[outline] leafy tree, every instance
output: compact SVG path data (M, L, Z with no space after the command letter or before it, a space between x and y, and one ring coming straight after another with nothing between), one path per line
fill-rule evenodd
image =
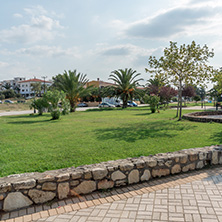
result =
M212 83L213 81L214 85L213 87L216 92L217 90L218 95L221 95L222 93L222 66L219 70L215 70L217 71L215 72L212 78Z
M54 91L47 91L43 96L46 100L48 103L48 107L51 114L53 120L59 118L61 113L64 115L68 114L70 110L69 102L66 98L66 94L63 92L56 90L52 90Z
M35 83L31 83L31 89L34 93L34 97L39 94L41 93L41 82L37 82Z
M161 100L167 103L168 106L169 101L175 96L177 95L177 90L176 90L173 88L169 86L162 86L160 89L159 95L160 99Z
M11 88L11 84L9 83L5 83L2 87L6 90L12 89Z
M200 96L199 95L195 95L193 98L197 105L197 102L201 100Z
M86 88L84 87L88 80L86 77L86 74L77 73L77 72L75 69L74 71L68 70L68 72L66 71L62 74L57 75L53 80L54 82L54 87L66 93L66 98L69 100L70 104L70 110L71 112L75 112L76 107L77 103L80 99L81 98L89 94L90 91L92 87L88 87Z
M219 95L219 93L216 88L217 87L214 87L208 91L207 95L209 95L212 101L213 99L214 103L214 107L216 105L215 101L216 101Z
M205 87L198 87L200 88L196 87L196 94L200 96L201 100L201 106L203 109L203 102L205 98L206 94L206 92L204 88Z
M7 89L3 91L2 92L2 93L5 97L5 99L12 98L14 98L16 95L14 90L12 89Z
M5 99L5 95L1 92L0 93L0 100L1 100Z
M144 80L142 78L138 79L135 79L142 74L138 73L136 73L136 70L129 69L125 68L127 69L121 69L112 71L112 73L109 77L109 79L114 81L116 85L116 86L106 88L110 91L110 95L112 96L114 95L121 98L123 102L123 108L125 108L127 107L127 103L129 99L133 100L133 97L138 96L140 92L141 91L136 88L137 87L140 80Z
M63 92L56 90L52 91L49 91L43 94L43 97L33 100L30 106L30 108L33 108L38 110L39 115L42 115L44 110L48 109L50 111L52 118L52 120L59 119L59 118L61 114L65 115L69 113L70 108L69 103L65 97L66 97L66 94Z
M194 41L189 45L182 44L179 48L176 42L170 42L170 47L164 49L164 55L158 59L154 56L150 56L148 63L150 68L145 70L148 72L153 73L164 77L168 79L174 86L178 88L178 98L179 104L178 102L179 114L179 120L183 119L182 118L182 93L183 85L190 84L204 84L205 81L210 79L211 76L214 72L213 67L208 65L208 59L214 56L213 50L211 52L205 44L202 48L199 44L198 46Z
M38 110L38 114L41 115L43 114L44 109L48 108L49 106L48 102L45 97L43 97L38 99L32 100L32 101L30 105L30 109L34 108L34 110Z
M185 101L189 98L194 97L196 95L195 88L191 85L185 85L182 90L182 96L185 98L184 103L185 105Z

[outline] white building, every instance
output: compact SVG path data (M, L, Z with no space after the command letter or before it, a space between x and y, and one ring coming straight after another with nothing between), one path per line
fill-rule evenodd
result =
M4 80L1 82L0 83L0 91L3 90L5 90L4 86L7 84L8 84L12 87L10 88L16 90L19 92L19 88L18 84L19 85L18 83L21 81L24 81L25 79L25 77L16 77L12 80Z
M20 94L25 97L30 97L34 96L34 92L35 93L32 89L32 85L33 83L37 83L40 82L42 86L41 94L42 93L44 93L44 85L46 90L50 85L51 87L52 83L51 81L45 81L40 79L34 78L35 79L31 79L18 82L20 90Z

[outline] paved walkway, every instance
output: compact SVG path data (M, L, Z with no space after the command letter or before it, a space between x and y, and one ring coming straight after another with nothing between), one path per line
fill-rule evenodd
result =
M29 221L46 222L44 221L53 222L90 222L94 221L109 222L155 222L159 221L170 222L188 221L203 222L222 222L222 167L216 168L208 169L157 179L147 182L122 188L114 189L108 192L98 192L82 197L77 197L63 201L59 201L52 204L52 206L46 205L42 206L32 207L32 213L30 208L5 214L1 217L8 222L24 222Z

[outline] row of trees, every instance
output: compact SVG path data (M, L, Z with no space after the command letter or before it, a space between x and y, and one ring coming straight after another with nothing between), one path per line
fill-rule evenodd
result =
M154 78L149 80L145 90L138 89L139 81L141 81L140 74L131 69L121 69L113 71L109 77L109 79L115 82L115 86L109 86L102 89L95 90L93 87L85 87L88 80L85 74L79 73L75 70L64 71L64 73L53 77L53 83L52 88L64 92L70 104L70 111L74 112L79 99L96 92L97 97L116 96L122 99L123 103L123 108L127 108L127 100L135 98L143 98L148 101L163 101L168 102L173 97L178 96L178 104L177 115L181 120L182 116L182 97L188 97L195 96L195 91L193 86L204 86L208 80L213 80L216 84L217 90L218 92L222 85L221 70L212 69L214 68L208 65L208 59L214 56L213 50L209 50L205 44L202 48L193 41L189 46L184 44L178 47L176 42L171 42L169 47L164 49L163 55L158 60L155 56L151 56L148 61L149 68L145 68L147 72L152 74ZM160 99L151 99L152 96L158 97Z

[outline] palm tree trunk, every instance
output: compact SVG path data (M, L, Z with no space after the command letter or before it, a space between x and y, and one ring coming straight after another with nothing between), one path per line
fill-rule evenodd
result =
M76 103L74 101L70 100L70 104L71 108L70 107L70 112L75 112L76 107Z

